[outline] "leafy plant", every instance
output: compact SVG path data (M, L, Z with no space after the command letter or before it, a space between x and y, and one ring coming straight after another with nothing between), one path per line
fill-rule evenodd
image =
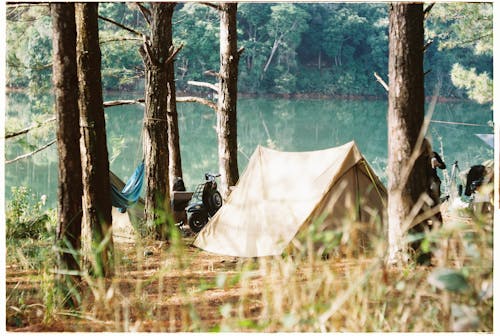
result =
M44 209L44 198L38 200L28 187L12 187L12 196L10 201L7 206L6 213L6 235L7 239L33 238L37 239L50 236L54 229L54 223L51 219L51 211Z

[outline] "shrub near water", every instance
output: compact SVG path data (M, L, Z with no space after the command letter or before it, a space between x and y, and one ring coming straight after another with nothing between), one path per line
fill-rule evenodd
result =
M7 288L6 307L6 325L12 327L25 327L31 323L35 323L42 319L46 321L50 320L54 308L53 299L53 275L51 271L54 267L55 258L51 246L55 235L56 213L55 209L46 209L44 196L40 200L28 187L12 187L11 199L6 206L6 268L7 278L5 284ZM9 281L9 275L15 277L15 281ZM26 282L31 285L26 286Z
M49 236L49 233L55 228L50 224L52 213L48 210L44 210L44 200L37 200L36 196L27 187L13 187L11 201L7 204L6 219L6 239L31 238L38 239Z

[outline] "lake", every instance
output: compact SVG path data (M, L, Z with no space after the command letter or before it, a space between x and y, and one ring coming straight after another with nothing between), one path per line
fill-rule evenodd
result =
M386 180L387 150L387 101L361 101L326 99L291 99L241 98L238 102L238 161L241 176L257 144L285 151L311 151L336 146L355 140L366 159L385 184ZM475 133L492 133L493 129L487 123L493 119L491 107L470 102L445 102L436 105L428 133L435 151L441 154L451 172L452 163L457 160L461 170L493 158L493 149L476 137ZM182 163L185 183L189 190L202 181L205 171L217 172L217 140L215 130L216 120L215 113L207 107L192 103L178 103ZM142 158L141 134L143 111L142 105L125 105L106 109L106 123L111 170L125 181L129 177ZM53 146L29 158L5 166L6 201L10 199L12 186L28 186L37 199L44 194L48 197L48 206L53 207L57 206L57 149ZM22 93L8 93L7 99L6 125L15 125L16 130L31 125L34 120L42 121L40 114L50 111L52 104L51 97L31 98ZM5 146L6 160L31 151L55 138L55 125L52 123L16 140L6 140ZM143 93L127 93L120 96L108 94L104 100L140 98ZM36 146L26 145L26 138Z

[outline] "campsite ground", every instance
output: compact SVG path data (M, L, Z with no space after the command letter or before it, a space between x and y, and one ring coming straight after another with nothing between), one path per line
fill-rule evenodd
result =
M484 295L484 288L492 284L491 222L481 222L481 232L473 228L480 222L461 218L460 230L454 231L448 225L446 243L438 247L439 267L426 267L411 265L387 267L376 256L381 251L378 247L368 256L347 248L327 259L316 258L306 253L280 257L248 259L219 256L198 249L190 245L193 238L182 238L176 246L152 240L116 240L117 270L115 277L103 284L87 277L83 279L81 287L81 309L77 311L65 310L55 302L56 297L49 258L34 259L33 255L42 251L50 256L50 243L31 241L24 245L7 245L6 292L6 327L8 331L153 331L157 332L180 331L404 331L444 331L459 330L492 331L493 301L492 296ZM427 280L441 267L457 270L466 276L467 286L456 291L438 290ZM476 256L469 256L463 252L465 243L469 244L467 232L475 235L474 245ZM466 317L456 317L456 310L469 312Z
M106 284L107 289L101 293L97 283L83 285L83 292L88 294L83 300L82 312L58 311L47 317L47 296L52 286L40 270L27 269L21 265L7 265L6 285L7 289L7 330L19 332L90 331L152 331L159 332L192 331L254 330L274 332L283 329L281 311L284 307L270 307L272 300L262 295L274 297L278 294L269 292L269 282L263 280L276 258L244 259L214 255L190 245L191 239L186 237L183 241L186 247L182 249L182 255L172 251L171 246L157 241L147 241L140 249L134 242L116 242L116 249L119 256L118 271L114 279ZM374 260L353 258L330 262L338 277L335 281L337 290L348 287L351 276L365 270ZM321 272L323 265L318 264L299 271L299 281L307 282L315 272ZM288 285L285 278L273 276L273 289L279 291Z

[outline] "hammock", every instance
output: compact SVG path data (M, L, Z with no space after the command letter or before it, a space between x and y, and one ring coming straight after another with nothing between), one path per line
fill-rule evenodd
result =
M125 213L127 210L127 208L135 204L139 200L142 189L144 178L144 162L143 160L135 170L133 174L129 179L121 191L119 189L116 182L111 179L111 191L112 205L117 208L121 213Z

